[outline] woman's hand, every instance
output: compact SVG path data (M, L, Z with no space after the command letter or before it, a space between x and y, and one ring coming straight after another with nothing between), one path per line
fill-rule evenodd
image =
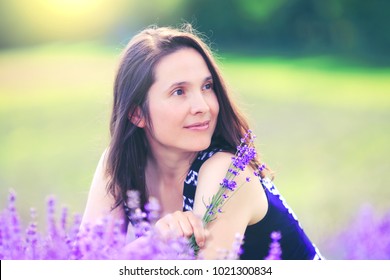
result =
M181 212L183 211L176 211L176 212L168 214L158 220L155 225L156 229L161 233L163 237L167 237L172 234L183 237L190 237L193 233L197 243L199 247L203 247L205 243L206 239L206 231L203 225L202 220L191 211Z

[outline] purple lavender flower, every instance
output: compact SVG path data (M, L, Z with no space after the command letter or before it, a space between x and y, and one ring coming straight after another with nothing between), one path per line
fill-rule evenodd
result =
M233 180L229 180L225 178L224 178L221 184L221 186L231 191L234 191L237 185L237 183Z
M246 167L256 156L256 151L254 147L246 145L239 146L237 147L237 151L236 155L232 158L232 163L235 168L244 171Z
M24 259L23 255L19 253L24 250L24 244L22 237L21 224L19 215L16 209L16 194L14 191L10 191L8 202L8 208L5 212L6 216L5 218L6 226L3 228L4 242L5 251L8 251L10 259Z
M30 215L32 220L28 226L27 230L26 231L26 251L27 259L38 259L39 253L38 255L38 250L39 234L37 228L37 222L35 221L36 215L36 211L33 207L30 210Z
M136 209L140 207L140 195L138 191L134 190L129 190L125 193L127 194L127 199L126 204L127 202L127 207L130 209Z
M150 197L147 204L145 205L145 209L147 213L147 215L148 221L152 224L153 224L157 221L160 216L160 205L155 197Z
M269 253L265 259L266 260L281 260L282 251L281 248L279 241L281 238L281 233L279 232L273 231L270 236L272 241L270 245Z
M376 213L374 207L369 204L363 204L354 218L347 225L344 229L327 240L328 244L327 245L330 250L337 252L337 258L349 260L390 260L390 211L381 215Z

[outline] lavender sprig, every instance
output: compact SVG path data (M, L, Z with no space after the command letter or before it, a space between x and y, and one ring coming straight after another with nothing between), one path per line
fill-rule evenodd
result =
M226 202L231 198L235 191L239 188L235 179L252 161L256 156L256 151L253 145L254 140L256 136L252 134L252 130L248 130L248 131L240 141L240 145L237 146L236 152L232 159L232 160L226 173L220 184L220 187L215 195L212 196L210 203L206 206L206 210L202 218L203 224L206 225L217 218L215 217L220 213L222 213L222 209ZM196 254L198 253L199 247L196 242L194 234L190 238L190 242L191 246ZM246 178L246 181L249 182L251 178Z

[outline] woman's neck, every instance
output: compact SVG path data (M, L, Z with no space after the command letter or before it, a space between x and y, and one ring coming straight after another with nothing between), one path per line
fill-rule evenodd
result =
M159 150L161 151L150 153L147 157L147 161L146 172L150 174L154 174L160 183L167 184L171 184L176 181L183 181L185 178L191 165L197 154L196 152L190 152L176 153L168 151L163 151Z
M153 196L157 198L162 208L163 213L173 212L181 209L183 202L183 195L184 181L191 165L197 154L197 153L156 153L148 155L145 173L146 177L146 185L149 196Z

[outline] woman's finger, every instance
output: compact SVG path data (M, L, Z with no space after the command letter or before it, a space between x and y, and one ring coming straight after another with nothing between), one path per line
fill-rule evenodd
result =
M187 212L176 212L174 213L178 221L184 236L189 237L194 233L195 239L199 247L203 247L206 240L206 231L203 225L203 223L200 217L197 217L194 213L190 211L185 211Z
M176 232L173 219L171 214L168 214L158 220L155 224L155 227L163 237L167 237L169 235L173 233L171 232Z
M193 230L192 225L189 220L187 216L188 216L187 212L176 211L173 215L178 224L180 236L184 236L188 237L192 235L193 234Z
M175 213L165 215L165 216L156 222L156 228L166 237L173 234L177 236L183 236L190 237L193 233L197 243L199 247L203 247L205 243L206 239L206 231L200 218L194 215L193 212L189 211L184 212L180 211L173 212Z
M203 247L205 243L206 239L206 231L203 224L202 220L191 212L188 211L188 215L187 216L188 220L191 225L192 229L192 233L194 234L196 242L197 243L199 247Z

